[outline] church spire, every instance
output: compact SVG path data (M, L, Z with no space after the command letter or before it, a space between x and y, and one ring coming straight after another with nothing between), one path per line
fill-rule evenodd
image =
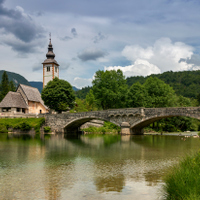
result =
M49 39L48 52L46 55L47 59L54 59L55 58L55 54L53 52L53 47L51 43L51 32L49 35L50 38Z

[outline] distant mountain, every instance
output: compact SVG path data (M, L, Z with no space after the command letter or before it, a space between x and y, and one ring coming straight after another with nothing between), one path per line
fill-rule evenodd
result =
M75 91L79 91L81 89L79 89L74 86L72 86L72 89Z
M32 87L38 88L38 89L40 92L40 94L43 88L43 82L39 82L31 81L29 82ZM78 91L79 89L74 86L72 86L72 87L74 91Z
M1 70L0 71L0 83L2 79L3 72L6 71L6 72L8 76L9 81L13 81L13 83L14 83L16 87L20 84L22 84L30 86L30 85L27 79L26 79L22 76L18 74L13 72L9 72L5 70Z
M29 81L31 82L29 82L32 87L38 88L39 92L41 93L41 92L43 88L43 82Z

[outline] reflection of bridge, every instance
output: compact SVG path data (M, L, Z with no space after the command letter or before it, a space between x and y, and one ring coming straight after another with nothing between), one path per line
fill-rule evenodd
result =
M46 119L46 126L50 126L53 131L57 132L74 133L78 131L80 126L85 123L93 119L98 119L111 122L121 127L122 134L143 134L143 128L147 126L155 121L165 118L177 116L185 116L200 119L200 107L177 107L175 108L133 108L117 109L100 111L96 111L76 113L49 114L39 115L42 117L43 115Z

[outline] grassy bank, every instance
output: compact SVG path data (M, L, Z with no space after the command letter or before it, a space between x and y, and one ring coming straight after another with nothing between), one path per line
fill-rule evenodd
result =
M35 132L38 133L40 132L40 127L44 124L45 120L44 118L11 118L3 118L1 119L0 120L0 132L4 132L4 133L8 132L8 129L11 128L15 129L19 129L23 131L28 131L34 128Z
M165 199L168 200L200 200L200 152L198 152L192 156L188 156L172 169L170 173L165 177L165 184L164 188L165 194Z
M91 126L87 128L81 129L84 131L88 133L104 133L102 134L107 133L116 133L120 132L120 127L119 127L116 125L110 122L104 122L104 125L101 127L95 127Z

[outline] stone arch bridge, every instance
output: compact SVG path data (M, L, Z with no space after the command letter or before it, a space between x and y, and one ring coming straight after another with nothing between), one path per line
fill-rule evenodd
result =
M163 118L178 116L185 116L200 119L200 107L177 107L173 108L171 107L169 108L133 108L115 109L99 111L84 112L76 113L49 114L41 114L40 117L45 117L46 121L46 126L50 126L52 131L57 132L63 132L67 134L76 133L79 131L79 127L83 124L89 121L94 119L98 119L111 122L121 127L121 134L143 134L143 128L154 122L159 120Z

